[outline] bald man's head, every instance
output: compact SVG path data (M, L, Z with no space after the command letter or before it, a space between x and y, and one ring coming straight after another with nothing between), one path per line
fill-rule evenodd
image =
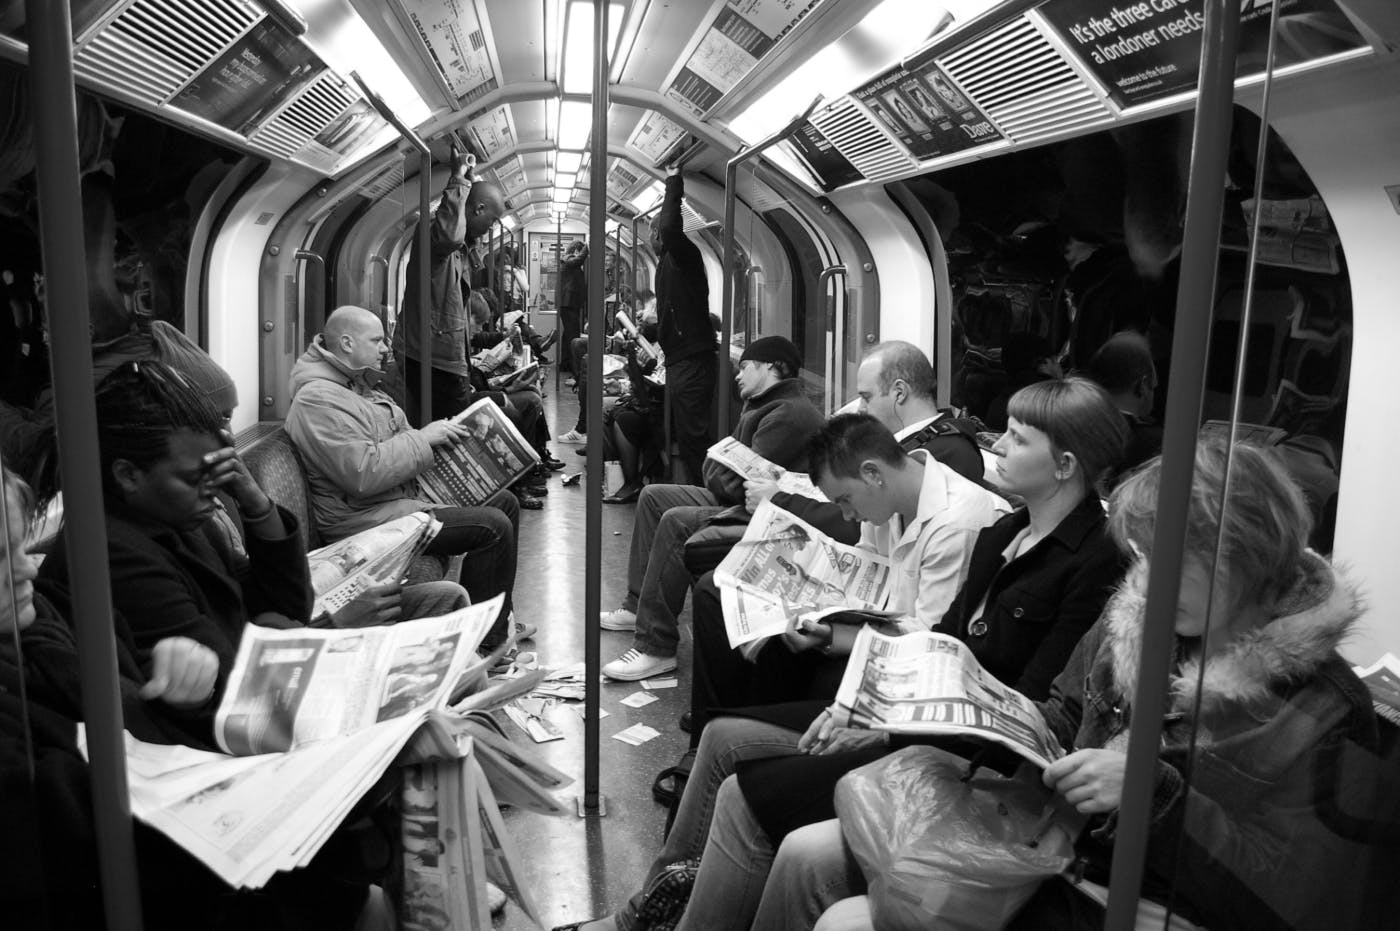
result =
M504 198L499 188L489 183L478 181L472 184L466 202L466 240L471 241L485 234L494 222L503 215L505 208Z
M346 305L336 309L327 319L322 332L322 340L324 347L352 369L380 368L389 351L382 324L377 315L366 309L352 305Z

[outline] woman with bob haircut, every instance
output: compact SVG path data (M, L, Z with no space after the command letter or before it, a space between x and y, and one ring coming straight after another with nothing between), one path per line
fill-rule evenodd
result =
M1361 612L1357 591L1305 545L1312 522L1300 491L1272 452L1211 439L1197 449L1175 631L1175 659L1155 781L1138 926L1164 926L1168 900L1175 916L1214 931L1374 926L1350 912L1370 907L1347 891L1365 850L1327 823L1341 804L1339 761L1347 746L1375 747L1377 727L1369 693L1336 650ZM1106 885L1125 773L1128 729L1136 686L1161 471L1156 458L1119 485L1110 504L1109 532L1134 559L1126 578L1038 707L1068 754L1044 770L1043 783L1089 819L1075 846L1087 880ZM812 928L810 918L841 895L807 880L811 875L851 874L840 857L813 858L816 844L782 848L755 928ZM1100 902L1060 878L1046 881L1009 926L1013 931L1102 928L1105 914ZM825 931L871 928L868 911L852 922L847 901L818 925ZM769 906L794 908L793 917L775 920ZM839 838L837 822L812 827ZM796 881L805 888L780 890L781 883Z
M1041 700L1084 634L1091 628L1122 574L1123 558L1108 534L1099 492L1103 478L1116 464L1127 439L1124 421L1103 390L1078 377L1039 382L1021 389L1009 402L1010 430L996 443L998 490L1024 504L978 533L960 591L934 630L960 639L999 681ZM891 752L885 735L849 727L821 702L803 701L740 710L707 722L670 836L648 875L650 881L669 863L703 855L690 908L679 928L748 928L764 888L763 876L787 833L834 818L833 792L840 775ZM640 899L605 921L580 925L586 931L633 928ZM730 849L725 855L711 852L719 845Z

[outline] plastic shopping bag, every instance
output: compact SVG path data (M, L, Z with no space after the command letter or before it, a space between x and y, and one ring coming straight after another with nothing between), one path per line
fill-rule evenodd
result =
M885 931L987 931L1004 927L1043 880L1063 871L1073 859L1072 839L1066 827L1044 821L1050 796L1033 771L1012 779L982 769L964 783L968 762L935 747L909 747L848 773L837 786L835 802L843 834L868 882L875 927Z

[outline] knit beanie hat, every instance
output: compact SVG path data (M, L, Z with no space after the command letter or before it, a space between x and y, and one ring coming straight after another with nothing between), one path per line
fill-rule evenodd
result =
M155 358L189 379L197 389L207 395L217 410L221 412L231 411L237 407L238 399L236 387L231 377L209 355L177 328L165 321L157 320L151 323L151 334L155 342Z
M766 336L758 339L748 345L742 353L740 361L773 362L785 363L790 373L794 375L802 368L802 356L797 347L788 339L778 336Z

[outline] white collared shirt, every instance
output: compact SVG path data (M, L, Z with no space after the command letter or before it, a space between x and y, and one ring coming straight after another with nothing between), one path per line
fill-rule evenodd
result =
M907 527L898 513L882 526L863 521L859 546L889 557L894 565L888 609L916 618L920 628L928 629L941 621L964 579L978 532L1012 509L1000 496L970 481L933 459L924 449L909 454L925 466L916 515Z

